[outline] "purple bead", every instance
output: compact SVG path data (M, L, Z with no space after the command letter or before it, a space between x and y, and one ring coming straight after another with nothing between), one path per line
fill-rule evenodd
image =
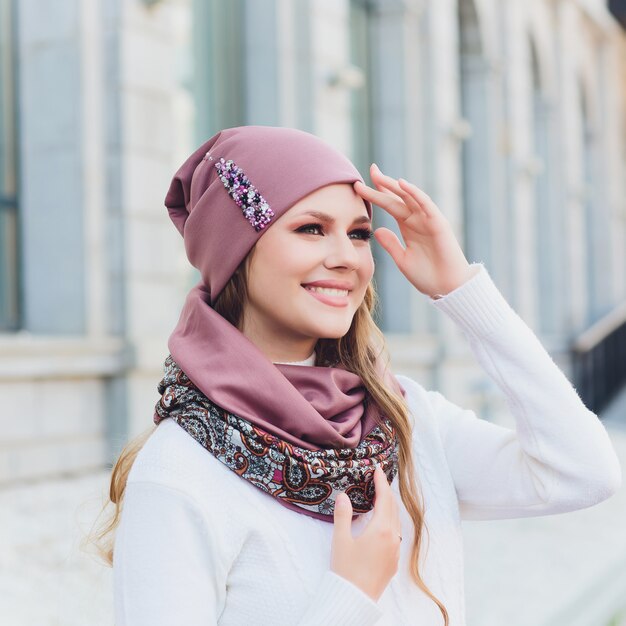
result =
M220 179L235 202L242 210L243 214L254 227L257 232L263 229L271 220L274 214L268 204L256 188L250 182L241 168L236 165L231 158L227 161L221 157L214 167L219 171Z

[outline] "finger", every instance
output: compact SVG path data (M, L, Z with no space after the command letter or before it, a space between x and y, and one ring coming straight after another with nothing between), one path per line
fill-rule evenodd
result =
M341 492L335 497L334 518L335 535L341 539L351 538L352 506L349 496L345 492Z
M386 522L391 514L393 503L391 500L391 496L392 496L386 476L380 466L376 467L374 474L375 491L376 495L374 513L372 518L372 522L375 521Z
M398 221L407 219L413 213L400 198L394 194L383 191L377 191L357 180L352 187L364 198L386 210L389 213Z
M390 255L396 264L399 265L406 251L396 234L392 230L382 227L380 227L374 231L376 239L380 244Z
M420 212L427 217L427 211L423 205L421 196L414 191L419 189L416 186L409 183L404 179L395 179L389 176L382 174L379 169L379 174L380 184L396 195L414 212ZM404 181L403 185L398 181ZM410 185L410 189L406 187Z
M371 173L372 179L376 184L381 186L385 189L401 198L406 198L414 200L412 194L399 184L399 180L404 180L408 185L408 181L404 179L396 179L384 173L374 164L372 164Z
M390 523L394 520L397 507L397 503L387 476L381 466L378 467L381 486L386 498L387 506L387 522Z
M414 200L420 205L426 217L431 217L435 214L440 212L438 207L428 194L418 187L402 178L398 179L399 185L409 193Z
M401 198L385 187L375 180L373 178L373 183L376 189L373 188L360 181L356 181L353 186L360 193L363 189L368 190L371 192L377 192L388 198L393 201L401 202Z
M371 170L372 179L378 181L377 186L381 185L391 190L390 192L395 194L403 200L407 205L416 210L421 209L423 215L428 218L436 214L441 214L441 212L429 195L418 187L402 178L395 179L382 173L376 165L372 163Z
M387 175L382 173L376 164L372 164L370 167L370 176L375 187L381 192L396 200L396 201L401 198L391 190L384 184L387 179L391 179Z
M389 485L389 490L391 495L392 505L393 503L392 509L393 527L396 528L399 536L402 536L402 525L400 515L400 504L398 498L394 489L390 483Z

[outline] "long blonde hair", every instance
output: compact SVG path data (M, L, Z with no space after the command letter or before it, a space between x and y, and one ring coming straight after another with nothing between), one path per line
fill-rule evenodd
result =
M316 365L329 365L340 363L349 370L359 375L372 398L392 423L396 431L399 443L398 462L399 491L403 503L413 522L414 531L408 572L416 585L437 604L444 618L444 626L449 626L449 617L446 608L428 589L421 577L419 562L423 530L428 531L424 521L423 495L416 486L416 474L412 453L412 431L408 407L403 397L386 386L374 365L378 356L383 358L384 367L388 368L390 359L384 336L376 324L373 317L379 306L378 298L372 281L367 288L362 303L355 313L350 329L345 335L337 339L319 339L316 346ZM100 528L86 537L86 542L94 544L99 557L109 567L113 566L114 532L119 523L128 474L138 453L157 426L152 426L127 443L122 450L112 470L109 492L109 500L102 506L98 519L110 504L114 505L114 510ZM249 263L254 252L254 247L246 258L239 266L215 302L214 309L232 324L241 330L245 303L248 298L247 284Z

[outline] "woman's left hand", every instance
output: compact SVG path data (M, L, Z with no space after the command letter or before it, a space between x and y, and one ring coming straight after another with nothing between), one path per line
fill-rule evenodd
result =
M352 186L359 195L384 209L396 219L406 245L406 249L392 230L382 227L375 230L374 236L383 248L389 253L404 276L421 292L432 298L436 295L445 295L467 281L473 274L448 220L427 194L416 186L401 178L397 180L383 174L373 163L369 172L378 191L358 181Z

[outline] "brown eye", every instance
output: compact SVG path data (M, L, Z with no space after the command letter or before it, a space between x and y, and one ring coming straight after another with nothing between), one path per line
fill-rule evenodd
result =
M373 237L373 231L372 231L368 229L359 229L354 231L353 232L353 233L357 233L359 234L361 239L368 241Z
M349 234L356 234L358 238L365 241L369 241L373 236L373 231L369 229L356 229ZM301 226L296 232L305 232L309 229L322 229L322 224L312 223Z
M321 226L320 224L311 223L303 226L297 229L297 232L303 232L306 230L304 229L314 228L318 229L322 227Z

